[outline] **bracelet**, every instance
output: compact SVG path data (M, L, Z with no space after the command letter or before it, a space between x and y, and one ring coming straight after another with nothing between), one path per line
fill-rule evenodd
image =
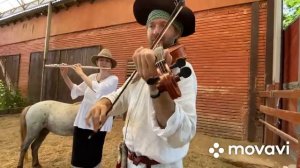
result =
M157 93L153 95L150 93L150 97L154 99L159 97L160 96L160 92L161 91L157 90Z

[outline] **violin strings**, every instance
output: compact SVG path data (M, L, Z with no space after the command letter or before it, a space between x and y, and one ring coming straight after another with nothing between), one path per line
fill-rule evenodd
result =
M155 54L159 61L157 61L156 66L164 73L168 72L167 71L166 66L165 68L165 63L163 54L164 52L162 47L161 46L156 48L155 47L154 53L155 51Z

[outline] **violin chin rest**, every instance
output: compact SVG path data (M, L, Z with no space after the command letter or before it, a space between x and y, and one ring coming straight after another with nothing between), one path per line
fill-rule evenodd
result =
M190 76L192 72L191 73L191 69L188 67L183 67L182 69L181 67L179 74L178 75L179 77L183 77L186 78Z
M156 78L150 78L147 80L147 84L150 85L154 85L156 82L157 84L157 82L159 79L159 77L154 77Z

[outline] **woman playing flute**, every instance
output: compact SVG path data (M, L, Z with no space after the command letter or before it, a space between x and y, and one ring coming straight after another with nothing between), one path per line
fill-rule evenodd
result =
M73 70L81 77L83 81L81 84L77 85L72 82L68 75L68 67L60 67L61 76L62 76L69 89L71 90L71 96L73 100L79 96L84 96L75 120L74 125L73 141L72 156L71 163L72 167L100 167L103 146L106 134L112 128L113 118L109 117L106 121L103 127L90 139L87 137L93 133L93 125L89 126L85 123L85 117L94 103L104 95L111 93L117 89L118 81L118 77L112 74L111 69L116 67L117 63L112 57L111 52L107 49L102 49L98 55L92 57L91 61L98 67L101 67L99 73L95 73L88 76L84 73L82 69L80 64L76 64L72 66Z

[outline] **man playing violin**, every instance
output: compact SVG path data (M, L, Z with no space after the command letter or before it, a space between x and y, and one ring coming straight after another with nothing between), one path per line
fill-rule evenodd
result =
M196 123L197 119L196 112L196 105L197 83L196 76L191 65L186 61L186 66L190 68L192 72L189 77L178 82L178 85L181 92L181 96L173 100L170 96L168 92L160 92L156 85L147 84L148 79L159 76L155 64L156 59L156 54L154 50L144 47L140 47L133 53L133 59L140 77L131 82L123 93L116 102L115 101L120 93L124 86L111 94L105 96L95 104L86 118L86 123L92 120L95 128L100 128L107 118L106 113L112 108L109 112L109 116L119 115L127 111L127 117L123 132L124 139L128 152L128 158L127 167L131 168L134 167L158 168L162 167L175 168L179 168L183 167L182 159L188 154L189 143L196 133ZM135 18L139 24L146 25L147 31L147 38L150 46L160 33L165 25L166 25L175 6L173 0L136 0L133 7ZM168 48L176 44L179 38L193 34L195 30L195 18L193 13L188 7L184 7L162 38L160 43L164 48ZM166 62L171 62L172 58L167 49L164 53ZM176 68L171 71L178 72L180 68ZM112 107L113 101L116 104Z

